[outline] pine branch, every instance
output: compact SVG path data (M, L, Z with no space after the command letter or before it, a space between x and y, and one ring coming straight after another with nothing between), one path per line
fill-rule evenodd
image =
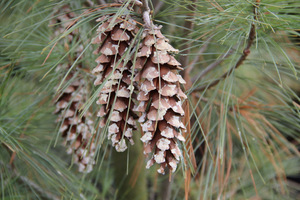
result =
M255 5L253 5L254 21L255 22L252 22L249 34L247 41L248 41L246 46L244 49L242 54L235 65L228 71L226 72L219 78L210 83L210 84L202 86L202 87L194 89L193 92L197 92L206 90L216 85L222 80L228 77L229 77L230 73L231 75L235 69L242 65L242 64L246 59L250 53L250 49L255 39L255 34L256 30L255 21L257 21L258 16L257 9L259 6L259 4L260 0L257 0ZM216 61L216 64L213 65L208 67L215 67L222 62Z

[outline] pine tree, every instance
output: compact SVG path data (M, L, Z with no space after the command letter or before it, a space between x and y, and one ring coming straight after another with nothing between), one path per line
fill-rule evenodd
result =
M156 0L104 0L28 1L5 0L0 2L0 159L1 199L207 199L298 199L297 186L292 177L299 173L300 154L299 149L300 115L299 80L299 3L294 0L283 1L269 0L238 1ZM66 151L66 145L74 155L74 160ZM91 173L80 173L83 169Z

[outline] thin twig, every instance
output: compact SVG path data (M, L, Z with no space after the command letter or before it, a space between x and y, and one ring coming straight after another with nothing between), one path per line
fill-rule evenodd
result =
M34 188L44 196L50 199L58 200L61 199L57 196L47 191L46 191L38 185L32 181L28 178L24 176L19 176L21 175L16 173L19 173L14 170L14 172L16 175L17 176L25 183L29 185Z
M194 81L202 79L206 74L215 68L229 56L233 53L233 50L231 49L225 53L222 57L209 65L196 76L192 78L192 82L194 82Z
M242 55L240 57L237 62L230 70L225 73L219 78L210 83L210 84L202 86L202 87L194 89L193 92L197 92L206 90L216 85L222 80L227 77L245 61L247 57L250 53L250 49L255 39L255 32L256 30L255 21L257 21L258 13L257 14L257 9L259 6L259 0L257 0L255 5L253 7L254 18L254 22L252 22L249 34L248 39L247 45L243 51Z
M185 68L187 74L190 74L191 71L195 66L198 61L201 54L206 50L211 39L210 37L200 49L197 53L197 57L196 55L195 57L191 63L189 63L189 64L186 68L186 70Z

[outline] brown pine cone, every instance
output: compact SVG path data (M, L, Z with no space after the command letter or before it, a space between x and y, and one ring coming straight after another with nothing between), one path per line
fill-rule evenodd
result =
M54 13L51 20L50 19L50 24L49 24L51 27L54 26L54 36L61 36L61 34L73 25L73 22L75 17L75 13L70 9L69 5L65 5L63 6L58 8L54 8ZM78 34L78 30L76 30L72 32L67 36L70 42L72 40L74 35Z
M50 22L49 26L54 28L54 33L52 38L60 36L65 32L71 28L75 23L74 24L74 19L76 16L75 14L68 5L64 5L64 6L57 8L55 8L54 13ZM59 41L62 43L66 46L70 46L70 45L75 43L75 39L78 43L79 37L79 33L78 29L75 29L67 35L61 40ZM80 44L75 48L74 52L75 51L77 57L80 55L83 50L83 46L84 45Z
M93 72L97 77L94 83L95 86L101 85L102 88L99 94L99 98L96 103L101 105L100 111L97 113L100 118L101 116L100 127L104 128L107 124L108 128L108 137L117 151L122 152L127 149L127 145L125 139L134 144L132 137L133 132L136 128L135 114L132 110L134 103L132 100L134 87L132 80L134 71L132 62L130 60L126 59L129 47L139 29L138 28L135 21L130 17L126 16L106 15L96 20L103 23L97 29L98 35L93 40L93 44L99 44L99 46L94 53L100 56L95 60L98 64L93 70Z
M66 153L73 154L74 163L79 166L79 171L87 173L91 171L94 163L95 146L93 136L95 132L93 122L90 118L91 114L88 112L86 112L81 119L80 116L79 109L82 105L86 97L87 90L83 87L86 85L83 79L79 79L79 80L71 82L71 84L66 88L58 99L56 103L56 108L55 113L59 114L57 122L61 124L59 131L64 139L65 145L69 147ZM73 74L68 77L72 78Z
M68 76L66 82L74 79L64 91L60 95L56 102L56 108L55 113L59 115L57 122L61 124L59 131L64 139L64 144L69 147L66 153L73 154L73 161L79 167L79 171L87 173L91 171L94 164L95 145L94 140L94 134L95 132L93 122L90 118L92 113L86 112L81 119L80 116L79 110L87 98L87 89L83 77L74 77L74 73L72 71ZM75 15L71 10L69 6L65 5L54 12L50 25L54 26L54 36L59 36L72 26ZM68 70L83 50L82 45L79 45L75 50L75 58L69 58L65 64L59 64L56 70ZM75 30L67 35L60 43L67 47L72 44L74 39L79 40L78 30ZM81 64L75 67L77 68L81 68Z
M161 166L158 170L158 172L164 174L165 170L163 170L167 167L173 172L176 170L178 161L180 160L181 152L178 146L177 139L181 141L185 140L181 133L186 128L182 122L181 119L184 114L184 110L182 108L182 100L187 98L181 89L179 84L185 84L185 82L181 76L177 71L182 69L179 62L170 54L179 52L168 43L169 42L161 33L158 28L151 30L145 30L143 34L144 37L137 53L137 67L142 69L136 76L135 80L140 82L139 92L137 98L140 103L133 110L143 113L139 120L144 134L141 139L144 143L144 153L149 154L153 152L152 158L148 162L146 167L148 168L156 162Z

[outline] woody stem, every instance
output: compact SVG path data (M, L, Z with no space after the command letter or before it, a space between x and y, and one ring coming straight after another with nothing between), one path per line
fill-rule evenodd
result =
M144 7L143 16L143 20L145 24L145 28L149 28L149 30L152 26L153 28L153 23L152 23L150 15L150 11L151 11L149 7L148 0L143 0L143 9Z

